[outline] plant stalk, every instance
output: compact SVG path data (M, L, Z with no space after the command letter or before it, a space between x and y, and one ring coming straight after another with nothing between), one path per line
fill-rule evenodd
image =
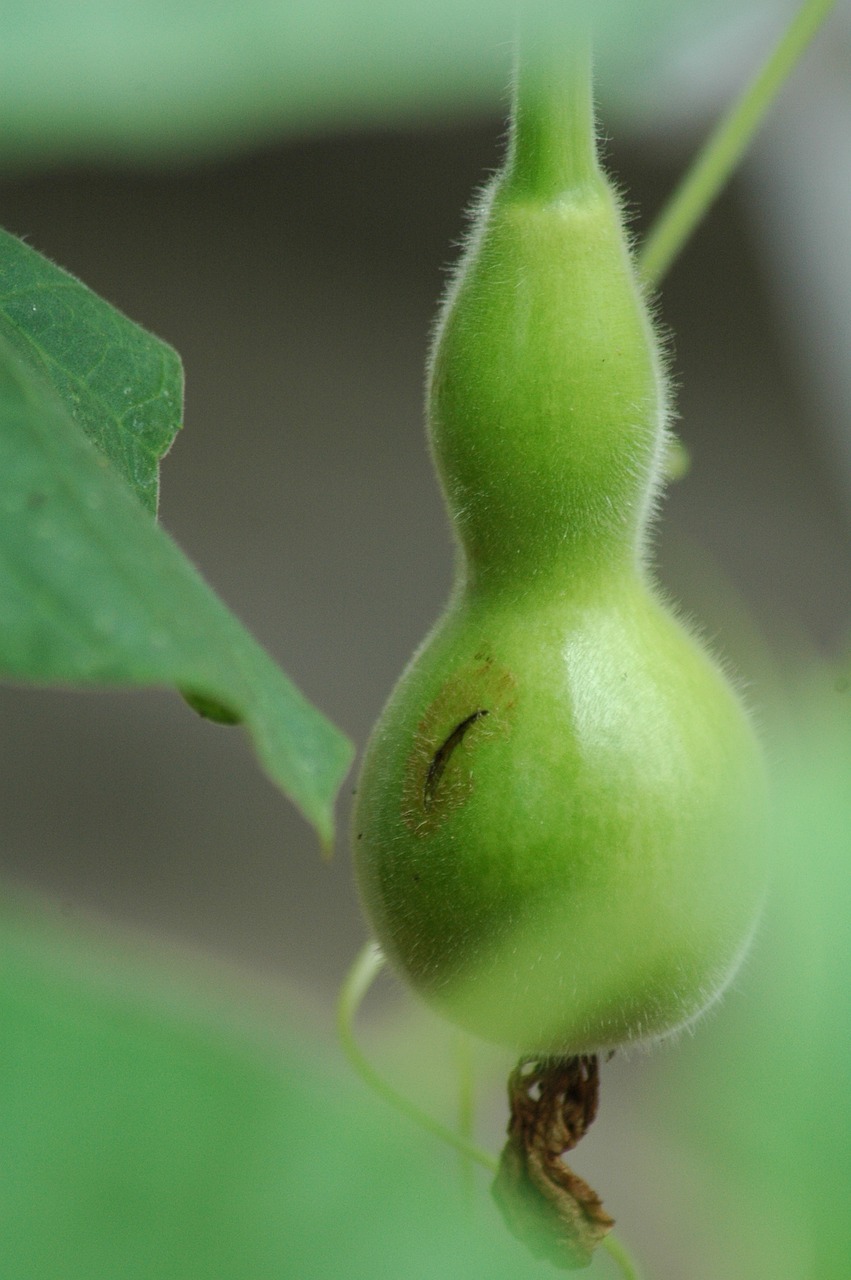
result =
M511 195L542 200L554 199L594 183L599 177L596 149L592 84L592 57L589 37L584 33L578 35L571 48L545 51L538 45L528 48L519 40L515 64L510 134L505 168L504 187Z
M805 0L755 76L715 129L654 224L638 256L639 273L649 285L656 286L664 276L698 224L724 187L758 130L766 114L792 70L835 5L836 0Z
M377 944L370 943L365 946L356 959L342 986L337 1006L337 1024L339 1040L346 1056L354 1070L367 1085L398 1111L419 1126L457 1150L464 1156L492 1172L497 1168L497 1160L465 1137L436 1120L385 1081L361 1051L354 1033L354 1018L365 996L385 963L383 954Z

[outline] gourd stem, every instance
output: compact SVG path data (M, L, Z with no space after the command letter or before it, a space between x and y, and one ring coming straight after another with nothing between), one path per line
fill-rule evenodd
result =
M337 1027L339 1040L348 1061L361 1080L388 1103L414 1123L458 1151L462 1156L492 1173L496 1172L499 1161L463 1135L454 1132L422 1110L384 1080L361 1051L354 1032L354 1019L366 995L385 963L384 955L376 943L370 942L358 954L342 985L337 1006ZM626 1280L639 1280L639 1273L622 1244L609 1233L600 1244L619 1266Z
M512 112L504 185L512 195L546 201L586 187L598 178L592 87L590 41L585 33L577 34L572 48L544 51L543 46L518 43L515 65Z
M717 126L653 226L638 256L639 271L645 281L654 286L658 284L733 172L756 133L780 89L815 34L835 5L836 0L805 0L753 79Z

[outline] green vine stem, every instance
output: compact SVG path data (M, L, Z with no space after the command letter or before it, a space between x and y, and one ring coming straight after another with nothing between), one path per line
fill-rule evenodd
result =
M491 1173L495 1173L499 1162L495 1157L471 1141L466 1135L457 1133L428 1114L386 1081L365 1056L357 1041L354 1028L355 1017L364 999L385 963L384 956L377 944L370 942L358 954L342 985L337 1006L337 1025L339 1041L348 1061L361 1080L391 1106L414 1123L457 1151L467 1160L477 1164ZM602 1242L602 1246L617 1264L625 1280L641 1280L639 1271L621 1242L609 1233Z
M369 943L361 951L351 968L342 986L338 1003L337 1022L339 1039L348 1060L360 1078L387 1102L416 1124L456 1150L462 1155L492 1172L496 1172L498 1161L471 1141L435 1119L386 1082L361 1051L354 1034L354 1018L367 992L385 963L383 954L377 944Z
M656 287L733 172L756 133L779 91L810 42L836 4L836 0L805 0L755 76L716 127L653 226L638 256L639 271L648 284Z

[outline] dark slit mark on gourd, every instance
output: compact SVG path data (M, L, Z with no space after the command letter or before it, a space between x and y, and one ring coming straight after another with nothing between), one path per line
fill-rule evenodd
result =
M452 754L460 744L467 732L475 722L489 714L487 709L478 709L458 724L435 753L428 767L423 790L423 808L428 811L435 801L437 789Z

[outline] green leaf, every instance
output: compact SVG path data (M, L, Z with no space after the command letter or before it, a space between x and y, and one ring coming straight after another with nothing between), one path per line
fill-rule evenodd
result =
M449 105L461 109L502 108L516 18L517 0L320 0L283 3L279 0L88 0L7 0L0 13L0 83L3 87L3 126L0 149L7 158L26 163L67 155L143 156L245 146L293 130L441 113ZM739 6L730 0L594 0L593 19L605 85L621 95L629 75L639 70L646 86L664 48L683 34L694 45ZM587 0L525 0L526 26L551 27L588 12Z
M331 838L333 797L350 761L351 747L345 738L300 694L212 592L166 534L156 526L105 457L79 432L53 388L0 338L0 660L0 675L16 680L77 685L171 685L217 711L217 718L244 721L264 768L315 825L325 841Z
M158 463L171 444L181 422L183 396L181 364L176 351L122 315L75 278L8 233L0 229L0 333L31 362L41 367L78 425L106 455L149 510L156 512L158 491Z
M435 1142L383 1107L333 1061L333 1050L288 1026L264 1029L246 1013L246 994L231 975L212 972L188 978L184 956L179 984L160 959L130 960L94 937L74 936L27 912L7 907L0 910L0 1243L0 1275L11 1280L377 1280L446 1280L463 1275L500 1280L535 1280L543 1271L500 1226L485 1191L471 1216L459 1171ZM229 986L229 998L213 994L215 984Z

